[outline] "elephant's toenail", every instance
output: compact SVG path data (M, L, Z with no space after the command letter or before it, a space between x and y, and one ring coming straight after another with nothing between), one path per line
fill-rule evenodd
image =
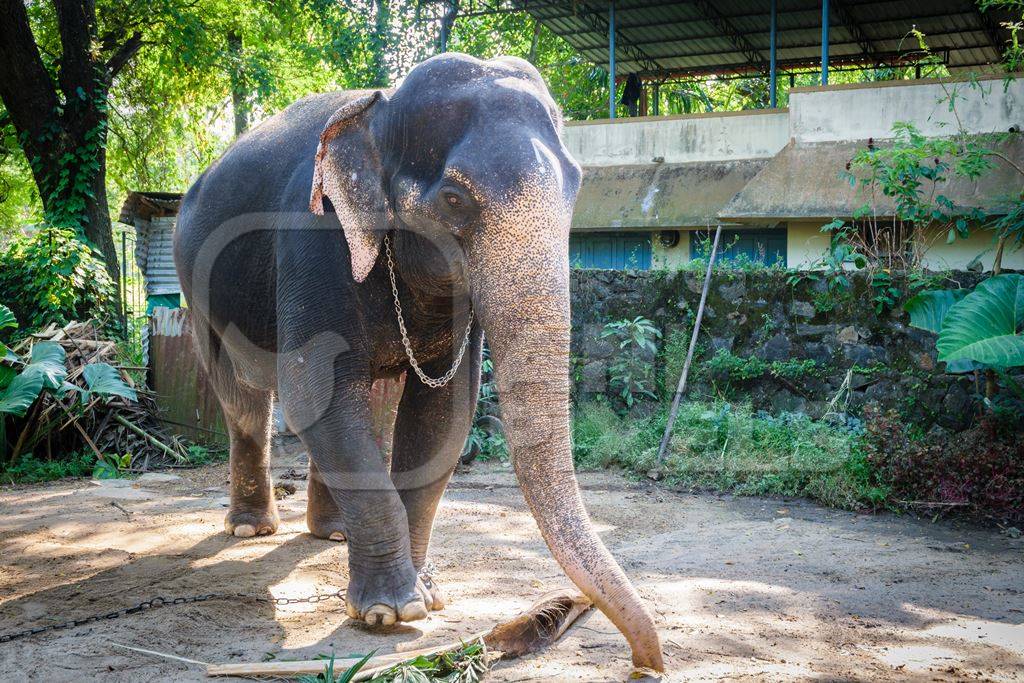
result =
M346 602L346 612L349 617L353 619L359 619L359 613L355 606L350 602Z
M329 540L341 542L346 540L346 536L341 532L340 531L336 532L330 533Z
M399 615L402 621L413 621L426 618L428 613L424 602L420 600L415 600L408 603L402 607Z
M256 530L253 525L245 524L241 524L234 527L233 535L237 537L247 538L256 536Z

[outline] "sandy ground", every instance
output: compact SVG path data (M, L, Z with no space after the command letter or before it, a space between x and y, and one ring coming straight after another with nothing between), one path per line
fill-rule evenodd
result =
M885 515L871 516L824 509L805 502L674 493L610 473L584 473L580 479L598 530L655 611L670 668L665 680L1024 680L1024 541L988 531ZM116 609L157 595L172 597L217 591L296 597L345 586L346 545L317 540L304 532L305 486L280 502L282 526L277 536L238 540L223 535L222 520L227 501L225 465L182 472L180 480L134 483L123 489L84 481L0 489L0 633ZM218 601L170 607L0 645L0 680L203 680L203 667L117 649L115 642L215 663L259 661L270 655L289 659L424 647L484 629L520 611L546 591L569 584L547 552L510 473L500 465L481 464L455 477L438 517L432 554L451 605L427 620L379 634L348 623L341 601L275 607L259 603ZM488 680L624 680L630 672L626 643L603 616L596 613L549 651L495 667ZM303 469L304 457L295 447L278 445L274 475Z

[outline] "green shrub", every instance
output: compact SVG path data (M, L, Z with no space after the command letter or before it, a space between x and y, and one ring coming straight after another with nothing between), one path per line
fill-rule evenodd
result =
M25 331L31 331L52 323L62 325L72 320L97 319L108 322L114 322L115 288L100 258L70 230L51 227L44 227L29 234L20 234L0 251L0 299L11 308Z

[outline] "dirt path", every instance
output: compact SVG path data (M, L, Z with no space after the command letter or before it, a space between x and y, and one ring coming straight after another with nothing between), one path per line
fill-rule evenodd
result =
M581 477L587 503L600 533L656 611L672 680L1024 680L1024 540L886 515L870 516L828 510L803 502L675 494L608 473L586 473ZM189 472L172 481L135 483L124 489L83 482L0 489L0 633L119 608L156 595L174 597L221 590L294 597L345 586L345 545L316 540L304 532L305 486L281 502L282 528L276 537L232 540L221 532L227 494L224 465ZM439 514L433 554L451 605L427 620L380 635L347 624L341 602L275 607L253 603L211 602L173 607L0 645L0 680L202 680L202 668L117 649L116 642L210 662L259 661L269 654L291 659L425 646L480 630L519 611L542 593L568 583L547 552L510 473L499 465L481 465L455 478ZM597 613L550 651L496 668L488 680L623 680L629 672L625 643L604 617ZM284 448L275 460L275 478L302 463L302 455Z

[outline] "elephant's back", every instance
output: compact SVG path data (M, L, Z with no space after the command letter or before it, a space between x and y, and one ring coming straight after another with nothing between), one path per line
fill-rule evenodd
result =
M313 159L323 126L337 108L359 93L340 92L308 96L298 101L239 138L193 183L182 201L174 237L174 255L179 278L190 307L203 315L219 333L233 326L240 329L246 338L265 349L272 349L276 342L276 232L310 214L308 204L312 179Z

